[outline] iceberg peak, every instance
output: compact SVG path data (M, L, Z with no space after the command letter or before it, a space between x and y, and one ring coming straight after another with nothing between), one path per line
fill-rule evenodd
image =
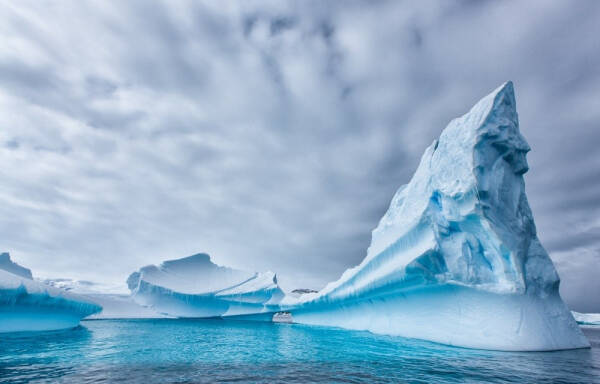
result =
M507 82L482 99L466 114L451 121L441 135L425 152L412 180L397 191L388 210L373 233L372 243L363 264L367 263L398 242L411 239L425 227L429 227L433 241L443 256L442 268L430 276L437 281L452 281L496 292L523 292L526 288L524 265L530 244L537 249L533 218L527 202L522 175L528 170L526 158L529 146L520 133L512 82ZM558 277L544 268L543 289L556 283ZM540 270L536 268L529 275L539 277ZM543 264L552 263L547 256ZM472 261L475 256L480 262Z

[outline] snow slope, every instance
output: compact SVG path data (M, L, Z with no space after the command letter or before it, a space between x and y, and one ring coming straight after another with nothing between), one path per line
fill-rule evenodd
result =
M136 303L165 315L179 317L204 317L235 316L261 313L270 311L268 307L278 303L284 295L277 283L275 274L271 272L253 273L220 266L212 263L208 254L197 254L185 258L166 261L159 266L149 265L130 275L127 282Z
M55 330L76 327L82 318L101 311L101 307L80 296L46 285L32 279L9 272L5 270L0 270L0 332L29 331Z
M292 312L295 322L337 326L423 339L457 346L502 350L552 350L590 346L558 294L559 278L549 257L537 238L535 225L525 192L523 175L528 169L526 154L530 149L520 132L512 83L507 82L477 103L467 114L450 122L441 135L425 152L412 179L397 191L388 210L372 234L372 241L365 258L359 265L346 271L338 281L331 283L319 292L284 299L281 308Z
M142 306L135 302L132 296L128 292L126 284L107 284L90 281L65 278L55 278L49 279L38 280L42 283L68 292L77 294L85 299L102 307L102 311L86 317L86 319L122 319L145 318L163 318L168 316L158 313L150 308Z
M102 307L102 311L87 317L86 320L91 319L137 319L160 318L166 318L173 317L165 314L156 312L153 308L148 307L138 304L130 294L87 293L89 294L82 295L88 300Z
M44 279L35 279L44 284L47 285L70 292L82 295L89 294L128 294L128 290L126 284L113 284L99 283L94 281L80 280L68 278L46 278Z

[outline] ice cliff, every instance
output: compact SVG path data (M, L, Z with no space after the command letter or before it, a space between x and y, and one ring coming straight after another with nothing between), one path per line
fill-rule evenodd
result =
M76 327L79 323L80 319L100 311L101 307L80 296L69 293L63 290L52 287L32 279L31 271L12 262L8 254L3 253L0 260L0 332L55 330Z
M323 290L296 298L287 296L280 309L291 311L295 322L343 327L423 339L457 346L501 350L553 350L590 346L558 294L559 278L549 257L537 237L535 223L526 197L523 174L529 170L525 154L531 149L520 133L512 82L507 82L477 103L467 114L450 122L439 138L427 148L412 179L397 191L387 211L372 234L372 241L365 258L359 265L346 271L338 281L329 284Z
M268 308L279 302L284 295L278 285L275 274L271 272L257 273L243 271L215 265L207 254L197 254L185 258L166 261L159 266L149 265L130 275L127 282L135 302L156 312L166 315L178 317L205 317L236 316L269 312Z

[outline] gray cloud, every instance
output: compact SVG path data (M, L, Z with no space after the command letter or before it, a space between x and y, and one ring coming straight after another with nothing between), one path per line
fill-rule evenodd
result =
M600 299L581 294L582 285L598 276L600 163L599 146L600 43L596 36L600 4L594 1L466 2L245 2L222 4L187 2L118 2L6 3L1 6L0 60L0 245L39 275L123 282L128 273L146 264L203 251L211 253L217 262L243 268L277 270L284 288L320 287L363 259L371 234L397 188L409 179L423 151L451 119L465 112L474 102L507 79L515 81L521 127L532 148L526 183L539 234L561 272L563 294L573 308L600 311Z

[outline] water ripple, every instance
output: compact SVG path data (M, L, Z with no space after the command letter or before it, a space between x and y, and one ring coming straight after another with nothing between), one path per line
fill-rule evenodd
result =
M86 321L84 325L70 331L0 335L0 383L9 383L182 383L237 382L270 383L342 382L347 383L459 383L521 383L534 382L563 383L600 383L600 328L584 329L593 349L536 353L516 353L473 350L445 346L422 341L328 328L297 325L211 320L161 320Z

